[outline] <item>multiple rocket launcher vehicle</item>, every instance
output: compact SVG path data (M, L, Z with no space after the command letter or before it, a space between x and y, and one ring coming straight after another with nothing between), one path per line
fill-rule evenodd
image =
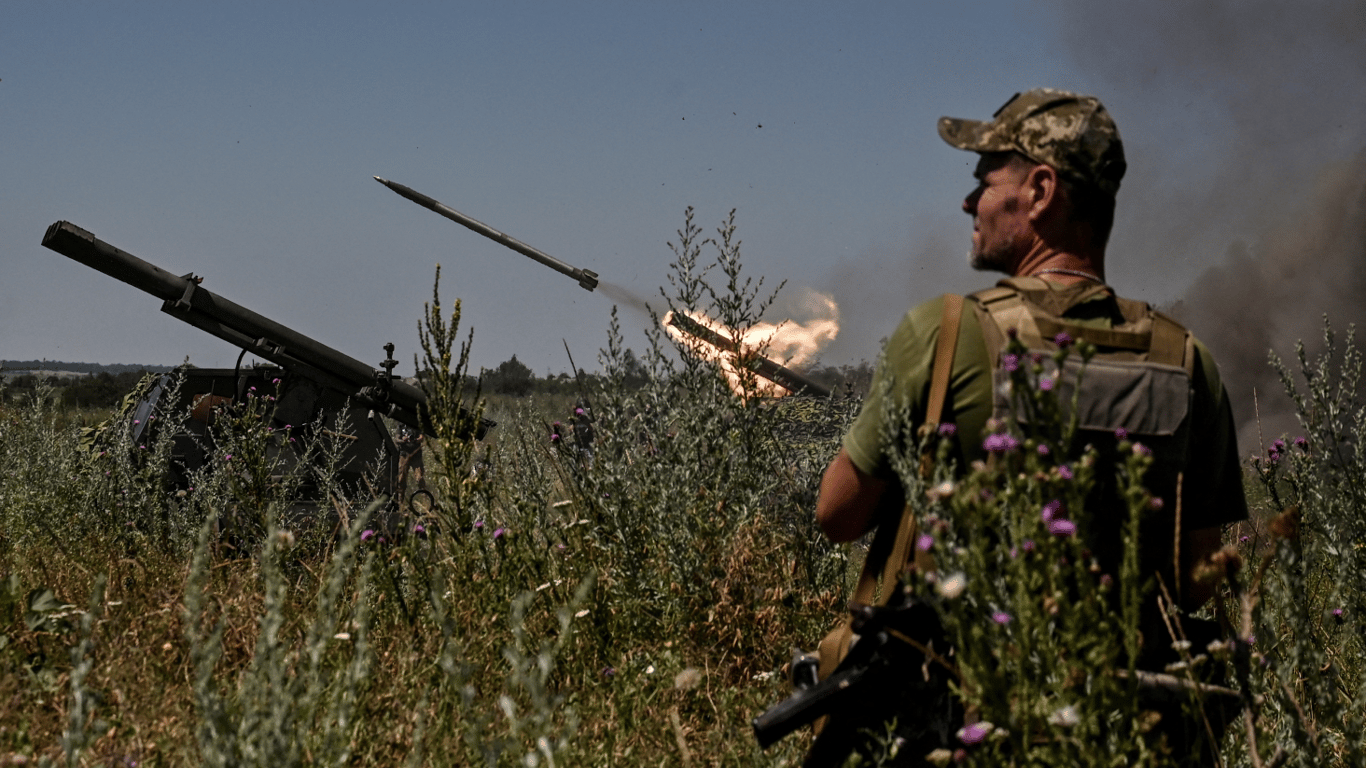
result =
M425 412L426 393L394 376L393 344L385 344L386 358L377 369L201 287L203 278L190 274L179 277L120 249L69 222L59 221L48 228L41 245L163 300L162 311L242 349L237 367L230 369L185 369L178 388L169 374L158 379L136 407L136 431L150 433L152 421L144 417L156 410L163 413L190 412L189 433L176 441L174 473L183 484L190 472L205 464L213 448L209 426L214 405L242 401L248 392L273 393L276 398L272 417L277 430L300 431L315 425L343 436L340 480L344 486L395 498L400 450L381 415L420 433L434 434ZM577 281L581 287L592 292L598 285L597 273L570 265L405 186L376 176L376 180L400 195ZM829 389L762 356L742 352L734 342L688 318L675 314L669 322L677 329L745 362L756 374L792 391L828 396ZM273 366L240 367L247 351L270 362ZM485 419L475 430L479 438L495 424ZM305 502L325 505L328 500L308 497L310 486L304 485ZM306 457L288 454L289 461L308 461ZM143 442L151 434L136 434Z

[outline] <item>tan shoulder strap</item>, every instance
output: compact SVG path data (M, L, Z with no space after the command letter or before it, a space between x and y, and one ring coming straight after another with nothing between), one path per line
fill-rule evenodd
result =
M976 292L970 295L981 322L983 337L992 365L996 364L998 355L1006 345L1005 332L1014 328L1027 345L1033 340L1042 338L1033 315L1025 301L1024 293L1004 279L995 287Z
M867 603L872 599L875 586L878 554L887 552L882 564L882 591L880 602L885 603L891 593L889 587L897 578L910 560L917 527L912 508L907 504L902 510L890 551L886 552L885 536L891 533L886 525L879 527L865 563L854 598L856 602ZM925 429L933 430L938 427L948 393L961 323L964 297L954 294L946 294L935 351L932 375L926 411ZM928 466L922 462L922 474L927 473Z
M964 297L954 294L946 294L934 359L934 366L927 406L925 424L936 429L939 424L951 377L961 320Z
M1148 357L1148 361L1185 368L1187 372L1193 374L1194 362L1192 351L1192 340L1188 331L1173 319L1158 311L1152 311L1152 339Z

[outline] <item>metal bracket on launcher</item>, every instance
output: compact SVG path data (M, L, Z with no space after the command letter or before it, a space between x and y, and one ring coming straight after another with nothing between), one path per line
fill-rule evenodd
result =
M170 308L180 311L189 311L192 307L192 298L197 286L203 281L203 277L196 276L192 273L188 273L182 277L185 281L185 291L181 298L170 305Z
M262 337L255 340L254 346L258 349L262 350L266 355L282 355L285 350L284 346L276 343L265 337Z

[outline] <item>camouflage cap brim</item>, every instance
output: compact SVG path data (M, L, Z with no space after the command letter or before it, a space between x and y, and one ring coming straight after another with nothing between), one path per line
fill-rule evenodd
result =
M950 145L959 149L976 152L992 152L1019 151L1012 143L993 130L994 124L982 121L945 117L941 117L938 122L938 132L942 139Z
M1117 127L1097 98L1053 89L1041 88L1016 94L994 114L992 122L943 117L938 120L938 132L945 142L956 148L980 153L1017 152L1035 162L1050 166L1067 178L1083 183L1106 195L1115 196L1126 168L1122 146Z

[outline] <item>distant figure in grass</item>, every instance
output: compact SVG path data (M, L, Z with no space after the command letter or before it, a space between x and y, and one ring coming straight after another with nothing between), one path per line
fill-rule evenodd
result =
M400 425L395 436L395 444L398 451L398 474L396 488L402 496L401 508L407 508L412 497L408 492L408 480L410 473L417 490L412 493L430 492L426 486L423 455L424 437L421 432L406 425Z
M1114 361L1117 372L1082 389L1089 413L1112 421L1087 439L1112 450L1125 432L1152 448L1155 462L1144 483L1163 504L1145 523L1140 555L1143 574L1161 576L1187 612L1207 602L1215 586L1193 577L1220 547L1222 526L1247 518L1232 412L1211 353L1182 326L1142 302L1120 298L1105 282L1106 248L1126 162L1117 126L1095 97L1039 88L1012 97L987 121L941 118L938 134L952 147L977 153L976 184L960 205L973 221L969 262L974 269L1007 274L996 286L964 297L942 296L910 309L888 341L867 400L822 479L816 514L820 528L832 542L851 541L880 526L895 538L903 507L901 485L887 457L894 447L883 442L884 385L898 404L908 404L913 423L953 434L952 455L961 469L988 456L984 441L989 420L1006 416L993 397L993 372L1012 363L1003 351L1011 337L1048 356L1079 339L1096 344L1099 360ZM1144 646L1140 666L1160 671L1173 652L1154 599L1143 617ZM1121 517L1113 526L1088 543L1108 573L1117 573ZM1161 725L1174 745L1184 743L1194 725L1177 709L1166 712ZM1100 489L1097 508L1123 510L1111 484ZM932 402L936 366L943 366L942 405ZM1120 392L1141 390L1141 397L1123 401ZM956 332L940 341L942 327L957 327Z
M581 462L587 467L591 466L594 458L593 447L595 436L594 420L589 406L585 401L579 400L574 410L572 420L572 428L575 445Z

